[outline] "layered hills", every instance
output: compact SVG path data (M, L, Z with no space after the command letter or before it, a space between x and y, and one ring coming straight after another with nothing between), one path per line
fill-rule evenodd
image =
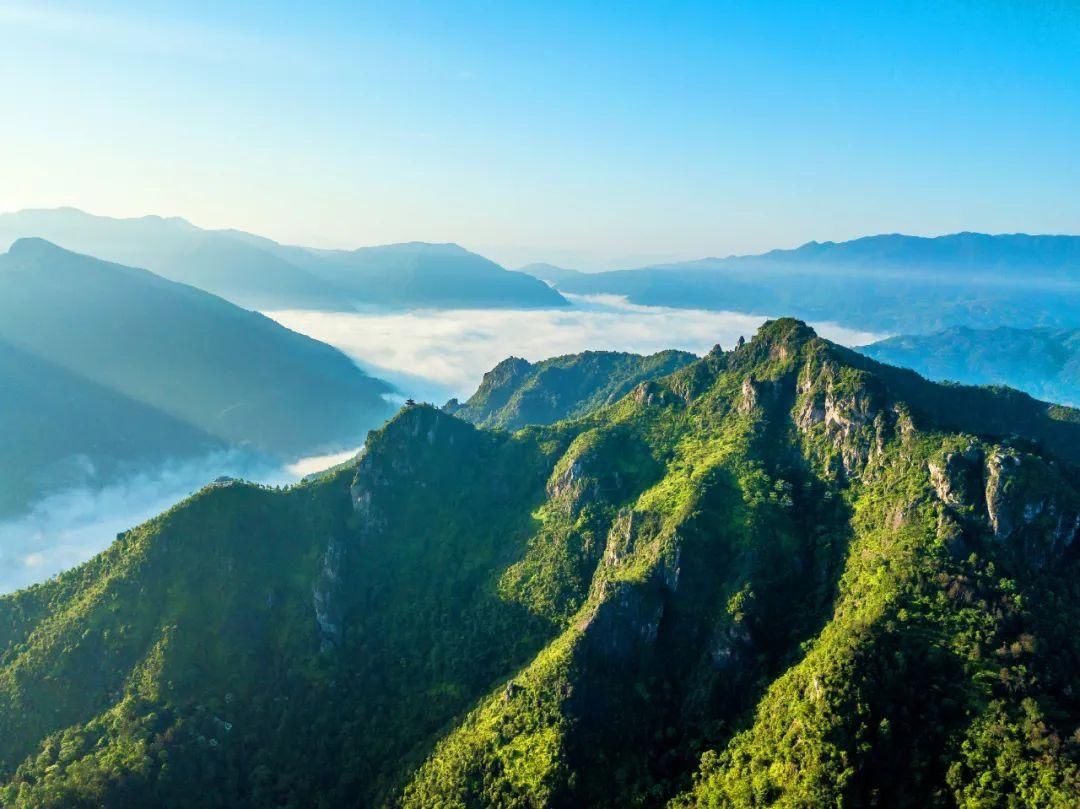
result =
M124 468L204 453L208 448L239 447L280 460L360 444L366 431L382 422L391 411L383 396L391 387L363 373L342 353L210 294L142 271L72 253L40 239L23 239L0 257L0 353L9 383L3 403L6 446L13 453L3 469L3 502L12 508L29 494L70 483L69 467L89 470L87 483L102 482Z
M261 309L311 309L347 311L366 306L421 307L545 307L566 305L566 301L547 285L526 274L508 271L495 263L453 244L406 243L353 250L320 250L287 245L237 230L203 230L182 219L151 216L126 220L96 216L71 208L0 213L0 248L22 237L41 237L68 249L127 265L146 268L163 277L204 289L245 307Z
M408 406L371 437L359 461L283 491L237 483L211 487L124 536L99 557L47 583L0 599L0 797L10 806L821 806L825 805L1072 806L1080 789L1080 591L1080 414L1012 391L938 385L824 341L799 321L768 322L751 341L637 383L617 401L600 395L574 419L492 432L427 405Z
M881 331L924 332L954 326L1076 327L1075 313L1080 305L1080 237L962 233L934 238L915 237L896 234L866 237L846 242L812 242L792 250L775 250L759 255L716 258L637 269L553 277L553 282L560 291L578 294L619 294L638 304L766 313L785 310L809 320L834 321L850 326Z
M1080 404L1080 330L1043 328L1023 329L1002 326L992 329L956 327L926 335L901 335L861 348L861 352L889 364L911 368L932 379L984 385L1006 385L1022 390L1042 399L1075 406Z

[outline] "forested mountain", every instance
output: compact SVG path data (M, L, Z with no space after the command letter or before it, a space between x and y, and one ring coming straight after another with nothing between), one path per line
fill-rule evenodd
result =
M1080 413L1007 391L937 385L824 341L796 320L778 320L733 352L714 352L572 421L490 433L427 405L407 407L372 437L358 463L284 491L239 484L211 487L122 537L102 555L56 580L0 599L0 801L9 806L726 806L1074 806L1080 785L1080 699L1074 676L1080 665Z
M1006 327L987 329L957 327L926 335L902 335L860 348L861 352L887 363L913 369L930 378L972 384L1007 385L1029 393L1041 399L1075 406L1080 405L1080 329L1021 329Z
M11 493L64 482L68 460L81 458L103 474L136 463L202 454L208 446L244 447L265 455L289 459L319 451L359 445L368 429L381 423L392 410L383 398L390 386L363 373L341 352L195 288L168 281L147 272L71 253L40 239L24 239L0 257L0 342L13 385L5 388L5 431L18 433L3 438L29 466L4 461L3 479L8 501Z
M934 238L889 235L868 237L842 243L812 242L794 250L778 250L760 255L717 258L638 269L576 275L554 280L557 288L570 294L625 294L633 303L763 313L786 311L811 320L827 320L870 330L924 332L956 325L982 327L1002 325L1075 327L1080 306L1080 236L991 235L964 233Z
M535 363L514 357L508 358L486 373L477 391L462 405L455 398L444 407L446 411L482 427L514 430L529 424L539 425L576 417L618 400L640 382L668 375L698 358L689 352L668 350L647 356L621 352L593 351L558 357Z
M75 251L122 264L146 268L166 278L195 286L249 308L351 310L356 306L439 307L542 307L566 305L566 301L546 284L522 273L515 273L458 246L415 243L337 251L281 245L269 239L234 230L203 230L179 218L144 217L131 220L94 216L75 209L63 208L0 214L0 249L22 237L40 237Z

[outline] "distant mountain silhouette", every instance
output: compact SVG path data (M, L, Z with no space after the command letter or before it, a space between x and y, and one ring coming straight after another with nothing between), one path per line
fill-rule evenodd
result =
M119 478L127 471L136 471L165 461L194 457L225 447L224 443L193 426L162 411L93 382L0 339L0 378L5 393L0 397L0 455L4 460L0 475L0 515L17 512L44 493L76 486L90 486Z
M249 308L268 309L306 308L349 311L357 305L387 305L401 307L548 307L565 305L566 301L550 287L525 274L507 271L497 264L455 245L412 243L338 252L282 245L265 238L234 230L203 230L180 218L148 217L123 219L95 216L72 208L27 210L0 215L0 249L23 237L41 237L71 250L131 266L144 267L168 279L190 284Z
M539 262L520 267L519 271L540 279L549 283L556 284L583 275L581 271L562 267L543 262Z
M878 331L927 331L955 325L1080 326L1080 236L992 235L965 233L933 238L893 235L873 236L840 243L809 243L792 250L777 250L759 255L713 258L627 270L569 276L554 281L560 291L579 294L618 294L638 304L742 311L764 314L787 311L808 319L827 320Z
M1043 273L1080 273L1080 236L1011 234L999 235L966 232L936 237L920 237L897 234L869 236L843 242L809 242L795 249L770 251L765 254L706 259L662 266L674 268L697 268L804 264L832 267L853 265L865 269L924 269L934 271L946 268L956 271L980 273L1037 270Z
M158 277L152 273L72 253L41 239L22 239L0 258L0 335L6 368L19 383L5 389L5 431L24 431L18 440L19 457L51 463L59 456L58 436L71 435L68 456L86 455L95 466L118 468L129 462L198 454L210 447L240 447L281 460L360 444L367 430L379 424L392 410L382 397L391 387L363 373L343 353L208 293ZM2 474L34 478L38 471L5 464Z
M901 335L858 349L863 353L880 361L913 369L931 379L983 385L1005 385L1021 390L1041 399L1073 406L1080 406L1080 329L1019 329L1007 327L988 329L956 327L927 335Z

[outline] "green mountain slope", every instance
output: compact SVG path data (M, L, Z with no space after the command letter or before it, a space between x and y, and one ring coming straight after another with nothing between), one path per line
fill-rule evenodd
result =
M574 421L490 433L428 406L407 407L372 438L358 463L281 492L237 484L210 488L125 536L97 559L49 583L0 599L0 768L3 803L15 806L749 806L753 805L1072 806L1080 788L1080 697L1073 688L1079 657L1080 414L1012 392L936 385L823 341L798 321L780 320L731 353L717 351Z
M357 305L408 307L542 307L566 305L566 301L546 284L522 273L510 272L491 261L454 245L415 243L366 248L353 251L329 251L282 245L269 239L234 230L203 230L179 218L144 217L130 220L95 216L70 208L0 213L0 248L24 237L41 237L68 249L126 265L146 268L166 278L200 288L252 309L312 309L350 311Z
M696 355L679 351L665 351L649 356L618 352L590 351L584 353L553 358L534 364L519 358L509 358L485 374L477 391L463 405L452 399L444 410L479 426L489 428L517 429L528 424L545 424L582 415L601 406L618 400L640 382L667 375L697 359Z
M872 236L841 243L809 243L793 250L776 250L759 255L716 258L652 267L571 276L555 280L556 288L568 294L620 294L639 304L765 313L785 311L809 320L831 321L876 331L924 332L956 325L987 327L999 325L1073 327L1080 302L1080 236L994 235L963 233L934 238L893 235Z
M285 459L360 444L366 431L381 422L391 410L382 397L390 386L366 375L340 352L209 294L133 269L74 254L41 240L27 238L0 257L0 337L19 366L19 381L5 398L6 427L27 426L16 438L21 458L40 462L29 467L11 463L4 465L4 487L10 493L44 477L66 442L71 456L84 455L102 467L203 453L207 445L244 447L256 452ZM35 383L28 362L39 364L43 378Z
M911 368L932 379L957 381L965 384L1008 385L1043 399L1075 406L1080 404L1080 329L1021 329L1006 327L983 329L958 327L927 335L906 335L894 337L859 349L862 353L886 363Z

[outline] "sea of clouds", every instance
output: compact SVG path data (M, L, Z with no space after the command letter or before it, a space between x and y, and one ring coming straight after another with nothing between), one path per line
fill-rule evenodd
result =
M633 305L616 296L569 296L573 306L562 309L528 310L485 309L479 310L432 310L376 314L299 311L267 312L263 313L289 328L339 348L370 373L394 383L405 396L440 403L451 397L466 398L475 390L484 372L511 355L532 361L592 349L650 353L671 348L702 354L718 344L730 349L742 335L749 339L768 317L739 313ZM849 329L830 323L813 324L820 335L845 345L864 345L887 336Z
M297 482L307 475L330 468L356 455L358 448L342 452L303 458L284 466L275 466L237 451L214 453L203 458L181 462L164 461L158 466L104 487L80 487L53 493L39 501L25 514L0 522L0 595L46 579L87 560L110 544L117 535L161 513L217 478L223 476L254 481L269 485L286 485Z
M394 384L400 393L395 402L407 396L441 404L450 397L467 398L476 388L484 372L511 355L534 361L590 349L650 353L672 347L701 354L717 343L730 348L742 335L749 339L767 317L739 313L638 306L616 297L573 297L571 307L554 310L453 310L380 313L270 312L266 314L291 329L338 347L367 371ZM158 514L221 475L276 485L288 484L349 459L356 449L338 453L309 457L279 468L238 453L221 453L183 464L167 463L104 489L83 488L56 493L39 502L24 516L0 522L0 594L44 580L82 562L104 549L119 534ZM820 335L847 345L861 345L886 336L825 324L814 324Z

